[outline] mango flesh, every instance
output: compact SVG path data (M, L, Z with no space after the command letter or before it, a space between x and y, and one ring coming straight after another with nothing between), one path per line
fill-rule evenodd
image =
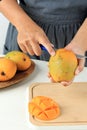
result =
M42 96L38 96L34 97L31 101L32 102L29 102L28 106L28 110L31 115L36 117L38 119L46 121L52 120L56 118L60 115L60 109L58 104L52 99L48 97Z
M14 51L9 52L4 56L9 59L10 59L15 62L17 66L17 70L22 71L26 70L27 69L31 66L31 60L28 55L22 52L14 50Z
M64 49L59 49L57 50L55 55L50 57L49 62L49 72L54 81L59 82L64 81L68 82L72 80L73 79L75 75L75 71L78 63L77 60L76 56L75 55L72 51Z

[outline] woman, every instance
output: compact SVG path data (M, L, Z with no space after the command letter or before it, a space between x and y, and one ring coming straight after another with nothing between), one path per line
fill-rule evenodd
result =
M87 19L86 21L87 13L87 0L82 0L84 1L78 0L75 1L71 0L23 0L19 0L19 5L16 0L2 0L0 3L0 10L9 20L11 22L8 29L6 40L4 47L4 53L7 53L8 51L17 50L21 50L21 51L29 53L32 59L33 58L43 60L49 60L50 55L54 55L55 53L53 47L57 48L61 48L65 47L68 49L70 49L76 53L84 55L87 49L87 39L86 37L87 33L86 29L87 25ZM84 60L79 60L79 63L76 72L76 74L80 72L84 67ZM41 43L47 50L42 52L40 46ZM78 28L80 30L77 32Z

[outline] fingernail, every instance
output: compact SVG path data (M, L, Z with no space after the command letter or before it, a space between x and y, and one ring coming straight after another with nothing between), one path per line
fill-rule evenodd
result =
M55 51L52 51L51 54L51 56L54 56L55 55Z
M51 44L52 47L55 47L53 46L55 45Z
M75 75L78 75L80 71L77 69L75 73Z

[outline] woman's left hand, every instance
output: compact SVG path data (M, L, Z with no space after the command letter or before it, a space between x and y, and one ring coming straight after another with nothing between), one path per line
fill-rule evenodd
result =
M78 65L75 72L75 77L77 75L84 69L85 59L77 59L78 61ZM74 48L73 44L69 44L64 48L70 50L72 50L76 55L76 53L79 54L84 55L84 52L81 52L79 49L78 52L76 48ZM72 85L72 83L74 79L68 82L64 81L58 83L60 83L64 86L69 86L71 83ZM49 79L50 77L51 82L55 82L51 76L49 72L48 75Z
M60 83L64 86L69 86L73 81L73 80L69 82L63 81L61 82L57 82ZM49 72L48 74L48 77L52 83L56 83L51 76Z

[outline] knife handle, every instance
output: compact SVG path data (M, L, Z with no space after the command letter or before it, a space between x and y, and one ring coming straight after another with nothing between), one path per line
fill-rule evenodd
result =
M47 50L44 46L40 44L41 50L47 51Z

